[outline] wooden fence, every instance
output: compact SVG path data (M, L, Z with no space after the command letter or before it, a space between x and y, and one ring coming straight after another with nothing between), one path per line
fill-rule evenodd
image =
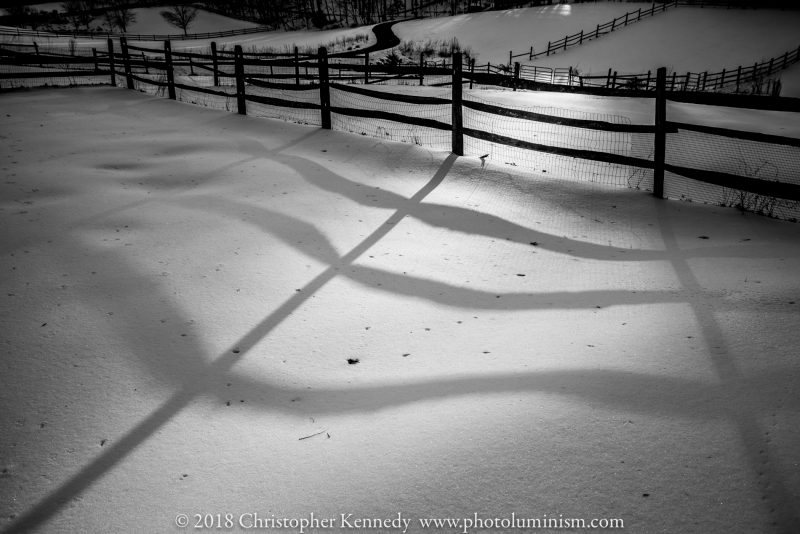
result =
M626 26L629 24L665 11L671 7L676 7L678 4L678 0L675 0L658 5L653 3L651 8L643 11L640 7L638 10L629 12L605 24L598 24L594 31L587 31L583 30L570 36L566 36L560 40L548 42L547 50L535 53L532 45L528 52L514 54L513 51L509 51L509 64L510 66L515 58L527 56L529 61L542 56L548 56L557 52L565 50L572 46L580 45L591 40L596 39L603 35L613 32L617 28Z
M331 114L390 121L451 132L453 154L464 155L464 136L503 145L560 156L653 170L653 194L663 198L665 172L708 184L794 201L800 201L800 185L678 165L665 160L667 137L682 130L726 138L751 141L800 149L800 139L673 122L666 117L666 100L699 104L792 112L800 112L800 99L715 94L681 90L669 91L670 82L663 67L655 75L655 92L637 91L635 95L655 99L654 125L635 125L559 117L462 99L462 86L468 83L489 83L509 77L486 73L472 73L463 70L461 54L457 53L450 67L368 65L364 63L331 63L325 48L320 48L316 56L273 56L245 54L238 44L233 51L218 51L214 45L210 55L171 50L170 42L165 42L162 51L129 45L123 37L117 52L109 38L107 50L90 57L48 54L33 54L0 48L0 67L18 71L0 73L0 79L63 76L106 76L116 86L116 76L124 77L126 88L135 89L134 81L161 87L169 98L176 99L176 88L236 100L236 112L247 115L247 102L281 107L319 110L322 128L331 129ZM520 140L498 133L464 127L463 114L467 110L514 119L591 130L637 134L653 134L653 160L600 151L560 147ZM382 100L395 101L413 105L452 106L451 122L361 107L331 106L331 90ZM387 93L351 83L354 76L360 81L404 79L422 83L426 77L448 77L452 90L450 99ZM204 87L176 82L172 72L177 66L196 68L213 76L214 87ZM280 89L282 94L319 89L319 101L311 102L248 93L248 87ZM614 89L568 86L559 89L577 93L618 95ZM271 72L276 66L294 71L288 74ZM164 75L157 78L147 75L151 69ZM800 165L799 153L794 164Z
M28 30L20 28L0 28L0 35L24 36L29 37L63 37L82 38L101 39L125 37L130 40L145 41L186 40L217 38L275 31L274 27L261 26L252 28L246 28L216 32L189 34L149 35L141 34L106 32L76 31L70 32L48 31Z

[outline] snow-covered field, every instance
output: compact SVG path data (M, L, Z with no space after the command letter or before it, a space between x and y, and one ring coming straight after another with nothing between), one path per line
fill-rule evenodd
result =
M722 208L654 199L645 192L551 179L411 145L221 112L114 88L16 91L2 96L2 337L0 473L2 532L174 532L177 514L224 514L295 518L330 517L342 533L341 516L412 519L408 532L424 532L417 519L431 517L622 518L627 532L792 532L798 509L797 357L799 226Z
M800 304L800 226L726 208L655 199L645 192L529 173L520 168L375 138L228 113L112 87L19 90L0 94L0 299L0 533L195 532L198 519L222 524L214 531L247 532L256 518L334 519L314 532L523 532L548 530L465 527L463 519L623 519L626 532L721 534L751 532L795 533L800 522L798 359ZM487 95L496 102L625 115L634 123L652 123L652 101L499 91ZM672 119L798 137L794 115L670 104ZM343 519L399 519L409 526L349 529ZM423 518L462 518L457 527L423 528ZM320 32L305 32L294 43L327 42ZM175 525L181 513L189 516L186 528ZM300 526L269 531L299 532Z
M395 26L395 32L401 39L423 41L430 39L435 41L456 37L461 45L471 47L478 55L478 63L507 63L509 50L519 53L526 51L532 46L537 50L546 49L548 41L554 41L610 21L638 8L639 4L609 2L568 5L557 5L470 14L405 22Z
M633 23L612 33L557 53L527 61L525 57L514 59L525 64L555 68L575 67L585 74L605 75L611 69L621 74L654 72L661 66L678 73L730 70L782 56L800 47L797 30L800 25L800 11L768 9L752 10L688 7L682 6ZM603 24L648 4L623 2L562 5L463 15L455 17L407 22L395 26L395 33L403 39L419 41L457 38L461 45L469 47L478 54L477 63L508 64L509 51L520 54L533 48L535 53L546 50L549 43L580 32L592 30L599 24ZM796 65L782 72L783 96L800 97L800 66Z

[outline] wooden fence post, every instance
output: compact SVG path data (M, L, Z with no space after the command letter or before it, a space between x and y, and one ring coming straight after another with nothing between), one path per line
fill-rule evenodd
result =
M169 40L165 40L164 43L164 53L166 68L168 95L169 99L176 100L176 93L174 83L174 76L171 49L171 44Z
M110 77L111 85L116 86L114 51L113 42L111 38L108 38L107 43L109 61Z
M35 41L33 41L33 45L35 49L36 56L39 57L40 55L39 47L37 42ZM39 67L42 68L43 68L43 66L40 62ZM38 30L37 32L37 37L38 35Z
M550 55L551 43L552 42L548 42L547 52L547 56L549 56Z
M327 48L321 46L318 50L318 64L320 89L319 89L321 109L321 127L324 129L331 129L330 93L328 74ZM368 62L368 53L366 59Z
M124 35L120 37L121 52L122 50L124 68L126 79L127 89L134 89L133 79L131 71L130 58L127 47L126 37Z
M517 89L517 85L519 84L520 74L520 63L515 61L514 66L514 73L513 90L516 91Z
M211 42L212 61L213 75L213 83L214 87L219 86L218 59L216 42Z
M294 51L295 65L294 63L295 71L295 81L296 85L300 86L299 60L299 51L297 46L294 47Z
M580 33L579 45L582 45L584 33L582 29Z
M628 24L628 19L629 13L626 13L625 18L624 26L627 26Z
M237 104L238 114L247 115L246 108L245 87L244 76L243 53L241 45L235 45L234 53L236 88Z
M612 70L610 67L607 76L607 81L606 88L610 87L611 81L611 76Z
M474 88L473 87L474 72L475 64L475 58L472 58L470 62L470 89Z
M424 83L424 58L423 54L420 54L420 67L419 80L419 84L421 87Z
M616 89L617 81L617 71L614 71L612 84L611 88L614 89Z
M367 84L369 83L369 52L365 52L364 66L365 65L364 83ZM326 49L326 53L327 55L327 51Z
M533 46L530 47L529 57L529 61L532 60L533 54Z
M637 21L640 21L641 17L641 8L638 9Z
M462 81L461 52L455 52L453 60L452 83L452 153L458 156L463 156L463 128L462 105Z
M658 198L663 198L664 190L664 172L666 140L666 68L662 67L657 70L656 85L655 120L655 124L656 130L655 134L654 155L654 172L653 195Z
M600 25L598 23L596 30L595 37L596 39L599 35L599 27Z

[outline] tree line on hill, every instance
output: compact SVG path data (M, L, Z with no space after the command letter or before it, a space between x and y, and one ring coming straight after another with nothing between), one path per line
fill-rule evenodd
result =
M387 21L422 16L452 15L479 11L543 5L608 1L614 0L207 0L200 2L185 0L66 0L60 4L61 10L40 11L28 0L6 0L0 24L48 30L68 28L72 31L88 31L93 23L96 31L125 32L136 20L136 9L144 7L165 7L161 14L165 21L186 33L197 15L197 9L202 9L232 18L288 30L314 27L318 28L353 27ZM779 7L791 7L793 3L785 0L690 0L682 0L690 3L723 4L738 8ZM616 0L634 2L643 0Z

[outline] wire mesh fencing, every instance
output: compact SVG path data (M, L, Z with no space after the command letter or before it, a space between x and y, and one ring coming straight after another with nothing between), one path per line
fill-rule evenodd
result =
M452 106L449 89L440 89L426 92L424 97L393 93L386 91L366 90L364 86L350 87L339 84L331 85L332 128L338 130L425 146L439 150L449 150L451 145L451 124Z
M493 103L480 97L473 92L467 92L464 96L465 101L485 104L487 112L467 105L464 114L464 128L521 141L529 144L568 149L590 153L600 153L652 160L652 154L647 150L645 134L636 134L621 128L613 131L562 124L553 119L568 119L570 124L578 124L583 120L587 126L593 123L599 128L605 125L631 125L630 119L618 115L600 114L550 107L529 107L502 105L504 109L522 111L517 117L495 114ZM611 185L634 187L648 186L645 180L647 174L638 166L588 159L589 154L584 158L536 150L468 136L465 139L465 150L468 154L515 166L523 166L538 172L568 178L591 181Z
M481 96L480 86L497 90L498 76L462 74L458 68L375 65L324 57L285 58L273 55L211 50L212 54L172 49L166 42L163 49L123 45L118 50L93 48L80 50L62 47L52 49L20 43L0 45L0 88L43 85L71 85L109 82L155 96L258 117L267 117L445 150L564 178L661 192L662 176L664 196L727 206L784 219L800 220L800 139L682 124L656 119L656 126L632 124L628 117L542 106L537 107L502 104ZM750 97L672 92L665 99L683 102L752 107ZM791 102L784 105L774 99L761 100L756 109L794 109ZM657 162L657 138L664 133L666 158ZM659 69L659 84L665 84L664 69ZM425 88L399 88L425 84Z
M717 183L697 180L671 172L665 172L664 192L667 197L737 208L741 210L788 220L800 220L800 202L781 198L764 192L745 190L732 176L774 184L788 184L800 186L800 140L785 139L784 144L775 139L765 142L679 128L677 133L667 135L666 146L666 164L673 166L722 175Z

